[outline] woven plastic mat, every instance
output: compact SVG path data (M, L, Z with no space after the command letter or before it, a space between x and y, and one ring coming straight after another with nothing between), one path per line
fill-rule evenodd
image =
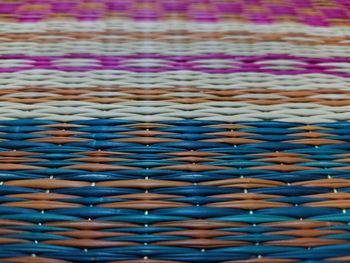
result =
M61 0L0 0L0 263L7 263L269 263L317 263L350 262L350 96L350 0Z

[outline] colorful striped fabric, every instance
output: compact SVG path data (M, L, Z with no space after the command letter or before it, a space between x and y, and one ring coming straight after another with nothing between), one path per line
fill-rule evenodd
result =
M350 262L350 0L1 0L0 5L0 263L261 263L325 263Z

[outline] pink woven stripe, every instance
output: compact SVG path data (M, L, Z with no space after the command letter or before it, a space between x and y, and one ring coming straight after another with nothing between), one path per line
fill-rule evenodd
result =
M318 26L349 25L350 9L350 1L346 0L230 0L123 0L92 0L88 1L60 0L20 0L15 1L0 1L0 20L12 20L24 22L28 22L67 18L75 20L86 20L107 19L113 17L125 18L135 20L157 20L171 18L179 18L187 20L211 22L230 20L237 20L243 22L263 23L261 24L280 22L294 22Z
M16 72L26 70L39 69L58 70L70 72L76 72L98 70L122 70L134 72L160 72L186 70L209 73L219 73L254 72L291 75L296 74L307 74L314 73L329 74L346 77L350 77L350 72L346 71L350 64L350 57L331 58L323 57L325 58L304 57L278 54L274 54L255 56L249 56L231 55L216 53L209 54L186 56L167 56L156 54L142 54L119 56L108 56L89 54L73 54L62 56L40 56L18 55L4 55L0 56L0 72Z

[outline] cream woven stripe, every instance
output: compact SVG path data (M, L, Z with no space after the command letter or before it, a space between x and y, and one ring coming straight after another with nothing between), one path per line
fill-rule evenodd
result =
M287 90L329 89L350 90L350 78L340 77L332 75L322 74L279 75L260 73L253 73L213 74L191 71L177 71L157 73L138 73L126 71L110 70L98 70L86 72L65 72L54 70L29 70L13 73L0 73L0 89L34 86L45 87L74 88L109 86L145 88L190 87L224 89L240 89L261 88Z
M28 104L4 102L0 102L0 118L4 120L8 119L29 118L45 119L61 121L70 121L95 118L116 118L147 122L188 119L205 120L222 121L227 122L269 120L303 123L307 124L312 123L345 121L349 119L350 106L336 107L325 106L311 103L290 103L274 105L257 105L248 103L236 102L211 102L205 103L187 104L159 101L133 101L110 104L104 104L88 102L70 101L54 101L44 103Z
M331 36L350 36L350 27L315 27L293 23L262 25L233 22L203 23L198 23L187 21L170 20L159 22L139 22L117 19L112 20L88 22L67 21L52 21L32 23L22 23L0 22L0 33L19 33L56 31L67 32L102 32L108 30L123 30L129 32L162 32L172 30L185 30L191 32L225 32L244 31L260 33L282 33L286 32L291 33L303 33L308 35Z
M67 42L43 44L45 43L22 42L0 43L0 54L19 54L48 56L51 55L65 55L69 49L69 53L87 53L99 55L126 55L138 53L155 53L163 55L192 55L212 53L223 53L231 55L263 55L267 53L280 54L286 54L298 56L313 57L350 57L349 46L325 45L318 45L317 47L305 45L297 45L280 42L267 42L253 43L248 45L243 43L241 44L227 42L213 41L200 41L189 43L167 43L156 41L132 41L125 43L105 43L89 41L65 41Z

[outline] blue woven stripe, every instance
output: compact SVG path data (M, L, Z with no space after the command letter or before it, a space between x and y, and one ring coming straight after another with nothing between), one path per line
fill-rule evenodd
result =
M303 247L268 245L259 245L269 241L293 239L289 235L273 235L268 232L289 229L285 227L269 227L262 224L272 222L286 222L302 218L313 220L349 223L350 217L344 209L329 207L312 207L303 205L310 202L325 201L325 198L308 197L308 195L326 193L330 191L328 187L302 186L294 183L329 178L327 177L350 179L350 171L340 168L347 166L341 154L348 153L350 146L350 122L322 123L312 125L321 128L317 132L326 135L321 138L332 141L323 145L316 146L308 144L291 142L305 137L296 134L305 132L305 128L296 123L274 122L249 122L235 123L247 127L236 129L247 134L239 137L259 141L234 145L226 142L209 142L205 140L222 138L212 133L227 132L228 128L219 128L220 122L192 121L162 122L163 126L151 130L165 132L155 137L180 140L168 142L157 142L149 145L133 142L117 142L112 139L136 137L126 132L141 130L131 125L137 122L104 119L70 122L74 125L68 130L81 133L73 134L72 138L93 139L65 143L37 142L32 139L52 137L39 132L56 129L48 126L59 122L44 120L25 119L10 121L0 121L0 151L28 151L26 158L45 159L41 161L26 161L21 164L37 166L42 169L12 170L1 170L0 180L5 182L0 188L0 201L8 205L0 205L0 219L15 220L35 224L9 227L14 230L23 230L29 232L1 235L6 238L19 238L38 242L3 245L0 250L0 258L25 255L30 251L44 257L62 259L77 262L106 262L114 260L131 260L150 256L155 259L194 262L218 262L226 260L248 259L260 255L276 258L293 258L310 263L326 257L347 255L350 245L326 245L309 250ZM102 204L126 201L121 198L110 196L143 193L145 189L126 187L88 186L51 188L50 193L67 194L77 196L63 201L83 205L83 207L52 209L43 213L39 209L12 207L9 203L27 200L10 194L46 192L42 188L7 185L6 181L46 178L53 175L56 180L72 180L82 182L100 182L114 180L140 179L144 178L188 182L193 184L183 186L163 187L148 189L149 193L177 195L165 201L185 202L190 206L152 209L148 213L135 209L101 207ZM73 229L44 225L48 222L81 220L90 219L113 222L138 223L138 227L113 227L107 231L133 233L129 236L109 237L101 239L108 241L129 241L145 243L139 246L96 248L85 251L77 248L45 244L40 241L55 240L68 240L72 238L49 233L55 231L68 231ZM222 230L242 233L213 238L218 240L251 242L258 244L209 249L204 252L200 249L175 246L157 246L149 243L160 241L172 241L189 239L183 236L158 233L186 229L182 227L151 226L158 222L171 222L192 219L207 219L227 222L248 223L243 227L222 228ZM242 193L243 187L200 184L206 182L239 177L277 181L284 184L249 189L249 193L271 194L281 196L265 200L293 204L287 207L257 209L253 213L244 207L236 208L212 207L211 203L229 201L229 197L214 197L221 194ZM107 164L137 169L118 169L107 171L92 171L64 167L85 163L75 159L85 157L84 151L101 150L110 152L110 156L126 159ZM268 169L252 169L275 164L256 154L270 153L275 151L302 154L307 160L293 165L303 168L308 167L313 170L302 169L288 172ZM211 153L210 160L199 164L228 168L199 171L191 171L184 169L158 168L182 165L187 162L172 159L172 153L192 150ZM340 234L327 237L349 240L350 236ZM337 192L350 192L350 187L337 188ZM330 224L320 229L335 229Z

